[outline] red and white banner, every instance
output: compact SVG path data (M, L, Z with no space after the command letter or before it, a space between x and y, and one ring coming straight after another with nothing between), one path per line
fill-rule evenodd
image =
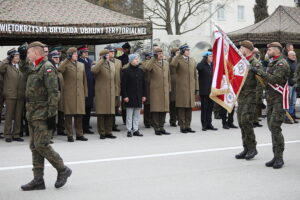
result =
M216 26L214 31L215 41L213 48L214 70L213 74L212 87L210 98L223 107L230 113L233 109L237 100L239 93L243 85L248 73L248 69L249 63L243 55L239 51L236 47L228 37L220 28Z
M289 108L289 94L288 81L283 88L281 85L268 83L268 85L274 89L274 90L283 95L283 109L288 110Z

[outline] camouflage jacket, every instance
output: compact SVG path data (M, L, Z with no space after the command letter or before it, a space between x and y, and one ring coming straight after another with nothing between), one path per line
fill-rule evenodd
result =
M238 102L239 104L244 103L251 103L255 104L256 102L256 90L258 83L258 82L255 77L255 75L250 69L247 75L247 76L247 77L241 90L238 98ZM259 69L262 68L261 63L254 57L256 56L252 56L249 61L250 65Z
M266 83L266 99L268 104L271 105L275 103L282 103L282 94L276 91L270 86L267 84L269 83L273 85L278 84L283 87L284 87L288 79L290 72L290 68L288 64L285 59L281 56L276 59L270 62L268 65L266 72L265 72L261 69L258 70L258 75L262 77Z
M26 109L27 111L26 116L28 121L40 120L44 120L50 117L55 116L58 109L59 94L57 72L55 68L47 59L46 57L36 66L32 66L27 69L28 73L28 78L26 88Z

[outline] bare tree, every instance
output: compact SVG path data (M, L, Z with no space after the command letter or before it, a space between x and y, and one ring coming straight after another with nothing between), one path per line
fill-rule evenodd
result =
M175 0L147 0L149 1L144 1L144 6L146 14L147 19L149 19L156 27L156 29L166 30L169 35L173 35L172 24L173 19L171 13L174 1Z
M147 0L149 1L144 0L144 5L146 18L150 20L154 25L156 29L166 30L169 35L173 35L173 30L175 30L175 34L178 35L184 34L188 32L192 31L198 28L207 21L216 13L218 9L224 6L230 0L223 0L223 3L217 7L212 11L210 5L214 0ZM188 23L192 18L199 16L204 17L197 24L189 28L185 28Z

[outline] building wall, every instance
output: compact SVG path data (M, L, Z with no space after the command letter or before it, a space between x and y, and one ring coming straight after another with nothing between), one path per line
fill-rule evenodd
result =
M16 49L19 47L15 46L0 46L0 59L1 61L5 59L7 56L7 51L13 48L17 48Z
M153 35L154 43L165 47L170 46L174 43L180 43L182 44L187 43L191 47L192 51L192 56L197 60L201 60L201 53L213 44L212 29L214 23L218 24L225 32L229 32L237 30L253 24L255 22L253 9L255 4L255 0L229 0L229 2L225 5L224 10L224 17L222 20L220 13L215 13L212 18L193 31L182 35L167 35L166 31L160 30L154 30ZM279 5L288 6L295 6L294 0L268 0L268 12L270 16ZM215 10L218 5L225 0L217 0L207 7L208 12L205 14L207 15ZM200 15L202 16L197 16L190 20L186 27L191 27L195 24L202 20L206 16ZM238 19L238 7L242 8L245 11L239 16L243 15L245 19Z

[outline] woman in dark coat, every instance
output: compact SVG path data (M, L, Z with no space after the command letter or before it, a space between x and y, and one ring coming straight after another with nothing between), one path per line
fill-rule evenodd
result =
M140 110L144 101L146 100L144 74L143 70L139 66L139 60L138 56L134 54L129 54L129 66L122 71L121 90L123 101L125 102L126 112L126 126L128 131L127 136L130 137L133 135L136 136L143 136L139 131L138 126L140 115Z

